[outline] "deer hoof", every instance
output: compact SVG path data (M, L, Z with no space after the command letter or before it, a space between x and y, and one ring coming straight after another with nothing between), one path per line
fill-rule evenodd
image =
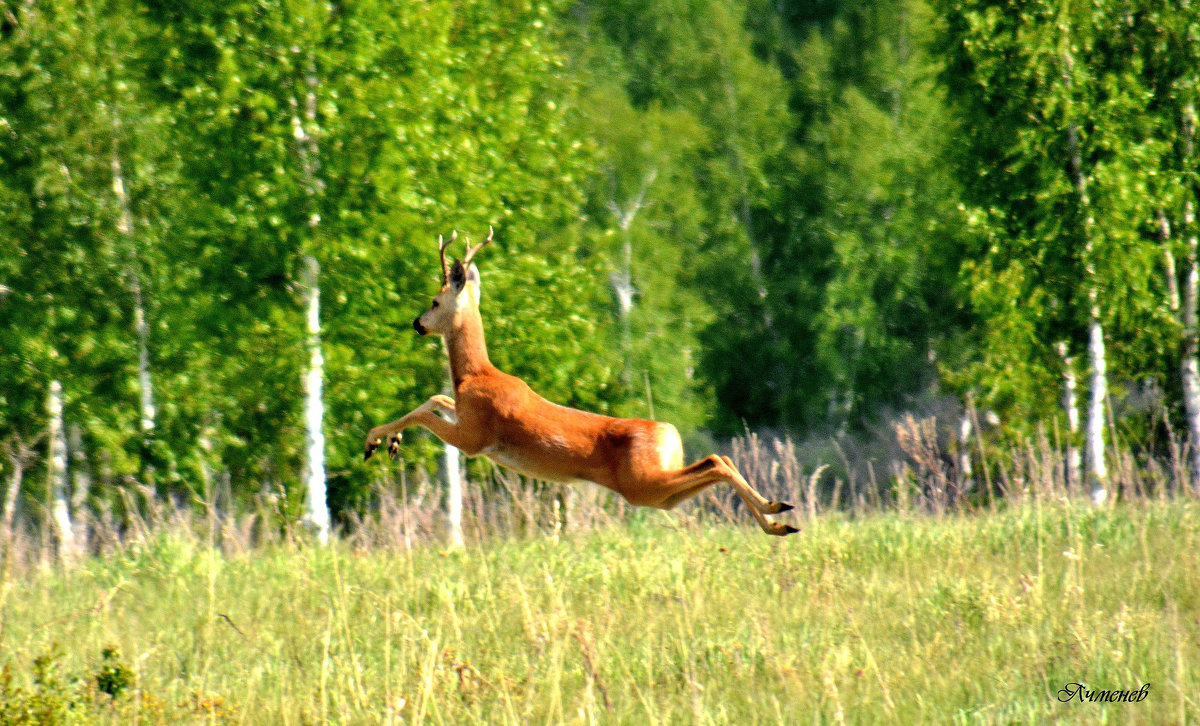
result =
M388 451L390 459L394 461L398 457L401 440L401 435L397 433L389 437L388 442Z
M764 513L771 514L776 514L793 510L794 508L791 504L784 502L770 502L764 510Z
M381 427L376 427L368 432L365 440L364 455L364 461L369 460L382 442L382 432L378 430Z
M770 527L763 527L767 534L778 536L785 536L799 532L799 529L791 526L777 523L770 523Z

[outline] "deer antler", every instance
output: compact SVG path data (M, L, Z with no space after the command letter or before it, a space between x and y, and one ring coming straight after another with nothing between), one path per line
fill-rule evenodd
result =
M450 240L443 241L442 235L439 235L439 254L441 267L443 275L443 284L448 284L449 280L449 265L446 260L445 253L446 249L457 239L457 231L453 230Z
M489 234L487 238L479 244L472 247L470 245L461 264L466 268L469 265L475 254L483 247L492 241L494 234L494 229L489 224Z

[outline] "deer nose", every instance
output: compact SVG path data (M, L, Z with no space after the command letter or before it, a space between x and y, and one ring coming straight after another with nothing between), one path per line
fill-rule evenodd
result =
M427 331L421 323L419 317L413 320L413 326L416 332L421 335L425 335Z

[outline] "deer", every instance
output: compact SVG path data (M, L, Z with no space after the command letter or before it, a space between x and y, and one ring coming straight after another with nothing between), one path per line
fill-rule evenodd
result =
M685 467L681 436L672 424L648 420L612 417L562 406L540 397L521 379L498 370L489 359L480 309L481 291L480 273L473 261L478 251L492 241L495 229L489 228L488 238L473 247L467 238L464 258L447 262L446 251L457 238L456 230L447 241L437 237L442 276L440 289L429 307L412 322L417 334L441 336L445 341L454 396L435 395L400 419L370 429L365 441L364 462L385 440L390 458L397 458L404 429L419 425L470 457L482 456L503 467L548 482L592 482L613 491L632 505L669 510L718 483L730 484L765 533L782 537L800 530L767 517L793 509L791 504L766 499L743 477L729 457L712 454Z

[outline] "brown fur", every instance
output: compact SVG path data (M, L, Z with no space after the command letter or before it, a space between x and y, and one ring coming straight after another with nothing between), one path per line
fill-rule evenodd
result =
M732 485L766 533L783 536L798 530L769 520L765 515L790 510L790 504L767 501L743 478L727 457L710 456L684 468L679 434L670 424L638 419L614 418L556 405L535 394L524 381L494 368L488 357L479 307L480 292L478 270L456 263L431 307L414 322L418 330L443 336L447 343L455 398L435 396L406 416L367 433L365 459L386 439L391 454L397 453L402 429L419 424L469 456L486 456L499 464L537 478L553 481L587 480L615 491L632 504L669 509L718 482Z

